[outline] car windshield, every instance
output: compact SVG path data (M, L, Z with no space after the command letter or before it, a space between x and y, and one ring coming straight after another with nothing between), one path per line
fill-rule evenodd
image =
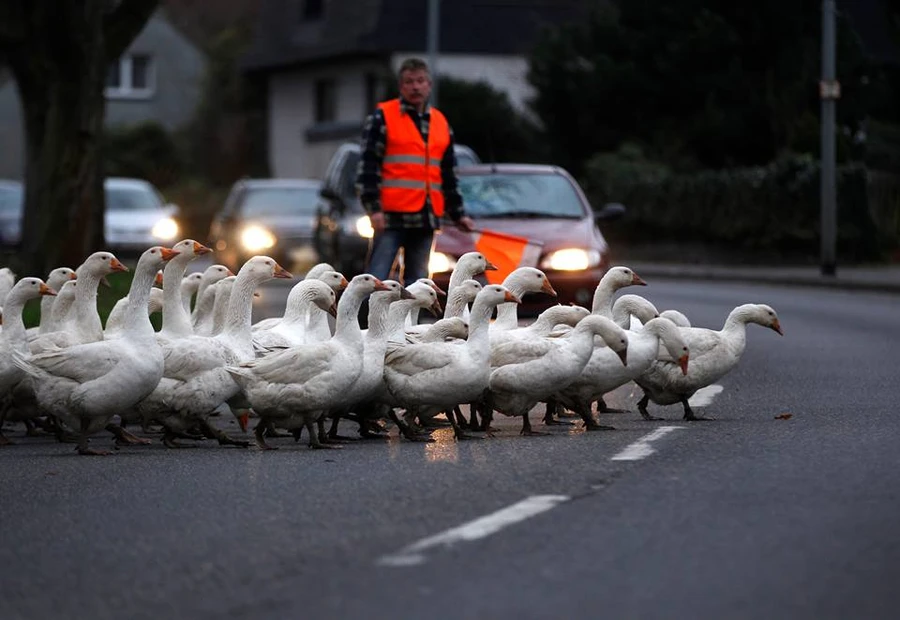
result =
M268 188L247 188L238 207L244 216L252 216L282 214L315 214L318 198L318 187L270 187Z
M23 197L23 193L21 188L7 187L0 187L0 211L5 212L13 212L21 210Z
M584 210L580 198L572 184L566 177L556 174L539 173L535 174L493 173L474 175L459 175L459 189L464 201L465 210L470 216L483 218L500 217L522 217L579 218L584 217Z
M154 191L139 187L106 187L106 201L107 209L117 211L135 211L144 210L159 209L164 205L161 199Z

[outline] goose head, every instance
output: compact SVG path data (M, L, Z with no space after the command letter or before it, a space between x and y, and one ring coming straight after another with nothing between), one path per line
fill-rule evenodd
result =
M273 278L284 279L290 279L294 276L278 264L273 258L262 255L258 255L251 258L244 263L238 273L238 278L247 278L249 274L255 281L258 277L262 281Z
M420 300L421 304L416 303L414 307L427 309L433 316L439 317L443 310L439 300L437 290L426 283L420 280L413 283L406 288L407 292L412 295L415 299Z
M212 264L203 271L201 278L200 288L204 289L210 285L221 280L226 277L236 275L227 266L219 264Z
M334 270L327 270L318 273L313 279L321 281L330 286L336 293L346 289L349 283L343 274ZM306 279L310 279L308 275Z
M376 291L385 291L389 289L381 280L370 274L365 273L356 276L351 280L347 288L348 292L352 291L356 294L362 295L366 295Z
M308 295L314 305L331 315L336 317L337 313L337 297L334 289L323 281L315 279L308 281L304 280L308 288Z
M328 263L319 263L310 268L303 279L319 279L321 275L327 272L334 272L336 271L332 265Z
M751 323L755 323L773 330L783 337L783 334L776 311L772 307L765 304L747 304L739 307L744 317L745 322Z
M447 292L442 289L430 278L423 278L425 277L417 279L416 283L427 286L434 290L438 295L442 295L446 296Z
M102 251L91 254L76 270L77 277L83 278L88 275L98 279L115 272L127 272L130 270L110 252Z
M179 252L186 260L188 262L194 258L210 253L213 250L192 239L184 239L173 245L172 249Z
M46 282L47 286L57 291L62 287L65 282L76 279L77 275L73 269L66 267L59 267L52 270L48 275Z
M627 365L627 359L628 337L626 330L619 326L610 319L601 315L592 314L582 319L575 328L578 330L585 330L590 331L593 335L600 336L609 348L617 354L623 365Z
M57 291L49 287L42 279L35 277L27 277L19 280L12 288L8 294L8 296L14 295L24 301L38 298L45 295L53 296L57 296Z
M556 297L557 295L545 273L539 269L531 267L520 267L511 272L503 281L503 285L519 297L527 293L537 293L541 292Z
M520 304L521 302L520 298L514 294L505 287L501 285L489 285L484 287L477 295L475 301L485 303L490 306L495 306L504 303L510 302Z
M476 275L489 271L497 270L498 268L487 259L481 252L473 251L464 254L459 258L453 272L458 272L463 275L463 279L469 279Z

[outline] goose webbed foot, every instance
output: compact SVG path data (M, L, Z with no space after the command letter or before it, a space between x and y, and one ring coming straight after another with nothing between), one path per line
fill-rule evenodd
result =
M102 450L89 447L89 440L85 431L86 424L83 421L82 426L82 432L78 437L76 451L79 455L92 456L108 456L112 454L110 451Z
M177 442L178 438L188 439L196 441L201 441L205 438L201 435L194 435L180 432L165 428L164 428L162 440L163 445L167 448L173 449L188 448L196 447L193 445L182 444Z
M523 418L523 424L521 429L520 434L524 436L544 436L549 435L549 433L538 431L533 430L531 426L529 418L527 414L526 414L522 416Z
M583 427L585 431L608 431L617 430L611 426L598 424L596 422L592 422L591 424L585 423Z
M219 445L229 445L244 448L248 448L250 445L250 441L244 440L234 439L219 429L215 427L204 418L199 424L204 436L212 439L216 439Z
M260 421L254 428L254 436L256 444L261 450L277 450L278 446L272 446L265 441L265 437L267 436L267 430L272 426L264 421ZM299 440L299 435L295 435L296 439Z
M565 420L561 420L554 418L552 414L548 413L543 417L543 423L548 426L571 426L575 423Z
M647 406L649 402L649 396L645 393L638 403L638 408L644 420L651 421L659 421L664 419L664 418L652 416L648 413Z
M597 412L601 414L622 414L631 413L631 411L627 409L610 408L602 397L596 401Z
M305 423L306 428L310 437L309 446L312 449L342 449L342 446L329 443L322 442L320 437L325 435L324 430L324 423L321 419L314 424L310 421ZM314 426L321 424L321 428L317 430Z
M683 419L686 421L711 421L715 419L715 418L707 416L698 416L694 413L689 404L687 398L683 397L681 399L684 411Z
M41 437L47 433L42 429L38 429L33 421L28 419L24 420L24 424L26 428L25 437ZM2 439L0 439L0 445L2 445Z
M121 426L116 424L108 424L105 428L115 436L115 444L118 446L141 445L148 445L152 443L150 439L139 437L131 433Z

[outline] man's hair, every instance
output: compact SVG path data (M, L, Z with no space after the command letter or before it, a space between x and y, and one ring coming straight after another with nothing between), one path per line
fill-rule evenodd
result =
M412 57L414 58L409 58L403 61L398 71L398 80L401 80L404 72L409 71L418 71L423 70L430 76L429 68L427 62L419 58Z

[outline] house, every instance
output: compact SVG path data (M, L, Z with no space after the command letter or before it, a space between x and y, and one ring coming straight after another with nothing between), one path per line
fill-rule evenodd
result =
M426 57L428 10L428 0L267 0L261 9L253 46L243 60L243 68L266 85L268 104L268 142L270 170L275 177L320 177L336 148L343 142L360 138L362 122L384 96L383 86L407 56ZM483 80L508 93L512 103L523 110L532 92L526 78L527 56L543 25L576 20L585 4L582 0L455 0L441 2L436 73L473 81Z
M179 31L169 24L161 11L157 11L122 56L110 66L107 78L105 123L107 127L133 124L144 121L157 121L170 130L181 127L190 120L199 101L206 60L201 50ZM8 70L0 66L0 145L0 178L22 178L24 171L24 143L22 113L16 83Z

